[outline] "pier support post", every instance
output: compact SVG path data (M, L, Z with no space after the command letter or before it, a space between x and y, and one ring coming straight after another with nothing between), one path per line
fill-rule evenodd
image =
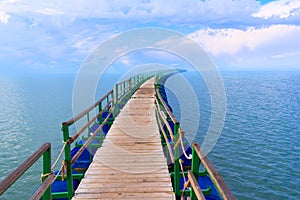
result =
M118 116L119 110L119 101L118 88L118 84L116 84L114 88L115 96L115 100L114 104L115 108L114 110L116 111L113 112L114 118L117 114Z
M43 173L44 175L52 173L51 172L51 146L50 146L47 151L44 152L43 157ZM45 192L43 196L43 200L49 200L53 199L51 197L51 184ZM43 181L49 176L43 176L42 178L42 182Z
M68 199L70 200L73 196L74 195L73 182L71 162L71 153L70 146L71 146L69 142L69 130L68 125L63 124L62 129L63 133L63 137L65 144L66 142L65 151L65 160L67 167L67 181L68 195Z
M196 180L198 180L199 173L200 159L197 154L194 148L194 145L192 145L192 157L191 170L194 175ZM191 188L190 197L192 200L196 200L197 198L195 193L193 189L194 188Z
M99 146L103 145L102 144L103 138L103 128L101 128L99 135ZM98 119L99 126L100 125L103 123L103 119L102 114L101 114ZM98 106L98 112L99 114L102 110L102 102L100 102L100 104ZM108 103L108 100L107 101Z
M179 165L180 154L178 146L174 149L174 156L175 160L174 167L174 184L175 194L178 199L181 195L180 186L180 163ZM178 129L179 131L179 123L175 123L174 126L174 134L175 140L176 142L179 138Z

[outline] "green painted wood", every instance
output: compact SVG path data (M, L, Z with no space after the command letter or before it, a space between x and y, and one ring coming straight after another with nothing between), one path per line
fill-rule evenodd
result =
M51 145L45 152L43 156L43 173L44 175L46 174L50 174L51 172ZM45 192L43 196L43 200L50 200L51 198L51 184L48 189ZM42 177L42 181L45 181L48 176L44 176Z
M65 160L67 167L67 179L68 197L66 198L70 199L72 198L74 194L73 183L72 171L71 164L71 152L69 140L69 126L67 125L63 125L62 129L63 133L63 137L65 144L66 142L65 151Z

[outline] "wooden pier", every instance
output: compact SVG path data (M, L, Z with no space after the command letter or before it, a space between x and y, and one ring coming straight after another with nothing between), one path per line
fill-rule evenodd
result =
M160 134L155 115L154 92L154 77L143 84L135 93L127 103L114 121L101 148L98 149L91 164L74 195L73 199L153 199L175 199L170 176L166 160L162 148Z
M173 114L167 99L164 84L168 77L180 72L182 70L170 70L153 73L139 74L116 84L114 88L92 105L68 121L62 123L63 141L63 147L52 165L51 150L51 143L45 143L4 179L0 183L0 196L26 171L41 157L43 158L42 182L30 199L34 200L71 199L77 200L88 199L175 199L181 198L195 200L214 199L235 200L234 196L221 176L201 148L199 144L195 143L189 144L185 138L179 122ZM87 122L77 130L73 128L80 119Z

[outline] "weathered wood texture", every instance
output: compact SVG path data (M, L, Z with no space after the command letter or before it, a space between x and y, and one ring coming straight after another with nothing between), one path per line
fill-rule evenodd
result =
M75 192L74 200L77 199L175 199L171 181L163 151L161 144L160 136L155 116L154 95L154 79L151 79L141 86L127 103L115 120L102 146L96 153L93 161L86 173L78 188Z

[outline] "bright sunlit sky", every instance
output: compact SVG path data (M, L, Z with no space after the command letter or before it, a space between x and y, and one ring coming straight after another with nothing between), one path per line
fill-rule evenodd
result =
M158 27L171 29L182 33L194 40L205 49L220 70L300 70L300 0L263 1L247 0L147 0L126 0L122 1L104 0L99 1L91 0L47 0L43 1L33 0L0 0L0 73L34 72L75 73L79 68L84 59L101 43L115 34L137 28L150 27ZM121 62L125 65L133 65L136 61L134 56L125 56Z

